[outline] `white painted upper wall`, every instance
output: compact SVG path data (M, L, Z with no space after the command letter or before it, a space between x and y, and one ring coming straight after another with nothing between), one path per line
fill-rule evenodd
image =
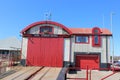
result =
M54 34L69 34L67 32L60 27L55 25L47 24L40 24L42 25L38 25L31 28L26 32L29 34L39 34L40 32L40 27L43 26L49 26L53 27Z

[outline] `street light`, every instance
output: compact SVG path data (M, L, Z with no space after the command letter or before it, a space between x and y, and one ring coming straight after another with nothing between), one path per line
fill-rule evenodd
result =
M111 11L110 18L110 23L112 36L112 64L114 69L114 44L113 31L113 23L112 25L113 21L112 21L114 13L112 12Z

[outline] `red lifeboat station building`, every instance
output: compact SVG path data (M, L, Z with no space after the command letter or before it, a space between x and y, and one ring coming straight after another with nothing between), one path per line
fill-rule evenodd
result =
M23 65L32 66L39 66L58 67L63 67L72 65L73 66L81 68L86 68L87 65L90 68L104 68L108 67L108 63L110 63L110 37L112 36L111 32L107 29L103 29L98 27L88 28L69 28L57 22L49 21L39 21L41 22L36 22L31 24L26 27L21 31L22 37L22 57L21 55L22 60L21 61Z

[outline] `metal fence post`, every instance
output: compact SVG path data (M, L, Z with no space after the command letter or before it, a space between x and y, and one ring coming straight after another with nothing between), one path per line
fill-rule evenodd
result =
M87 64L86 71L86 80L88 80L88 66Z
M92 80L91 77L92 79L91 74L92 68L91 70L90 68L90 75L89 80Z

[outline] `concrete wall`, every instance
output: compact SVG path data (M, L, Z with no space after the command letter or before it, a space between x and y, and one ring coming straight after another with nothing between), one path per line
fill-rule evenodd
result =
M64 58L64 66L69 66L70 58L70 38L64 38L64 56L63 54Z
M64 61L70 61L70 38L65 38L64 41Z
M23 36L22 43L22 53L21 57L22 59L26 59L27 55L27 50L28 42L28 38L24 37Z
M65 38L64 41L64 61L69 61L70 51L70 39L69 38Z

